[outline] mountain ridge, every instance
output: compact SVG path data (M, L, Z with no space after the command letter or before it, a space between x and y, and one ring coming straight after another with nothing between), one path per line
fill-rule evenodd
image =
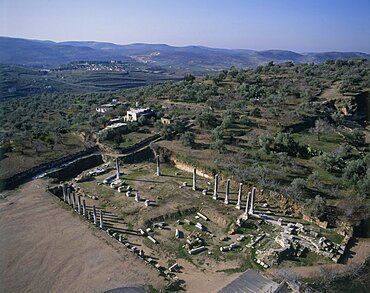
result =
M319 63L334 59L362 58L370 59L370 54L359 52L340 52L336 51L299 53L289 50L283 50L275 49L258 51L249 49L233 49L213 48L199 45L175 46L164 44L156 44L136 43L124 45L108 42L86 41L74 41L56 42L48 40L40 40L6 37L0 36L0 63L7 64L14 64L30 66L53 67L76 61L107 61L114 60L126 62L132 62L153 63L157 66L171 67L193 71L212 71L230 67L255 67L272 61L276 63L290 62L301 63Z

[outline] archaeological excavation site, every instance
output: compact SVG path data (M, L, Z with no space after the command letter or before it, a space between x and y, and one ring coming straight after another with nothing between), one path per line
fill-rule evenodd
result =
M101 164L85 170L73 177L69 177L65 170L55 170L47 175L55 179L48 189L50 193L60 199L65 207L78 214L81 219L119 243L121 247L136 256L137 260L155 268L160 276L167 282L167 289L186 287L186 281L182 276L185 271L195 269L207 273L236 273L251 269L263 271L287 265L305 265L339 263L345 251L354 230L350 227L345 226L335 229L328 228L328 222L321 221L302 214L302 208L279 193L271 191L266 191L253 185L241 183L220 173L212 173L176 159L169 150L155 144L151 144L137 153L114 157L100 154L101 158L93 161ZM269 280L268 285L275 290L289 290L289 284L284 280L280 283Z

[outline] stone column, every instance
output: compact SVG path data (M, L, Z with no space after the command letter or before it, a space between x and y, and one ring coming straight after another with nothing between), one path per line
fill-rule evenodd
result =
M157 168L156 175L159 176L160 176L160 157L158 154L156 157Z
M67 191L67 197L68 205L71 205L71 198L70 189L68 186Z
M256 189L254 186L252 189L251 197L249 214L253 215L254 213L254 204Z
M243 184L244 183L239 183L238 199L236 206L236 208L240 210L241 208L242 191Z
M85 199L83 199L82 204L82 208L83 216L87 217L86 208L86 204Z
M97 220L96 209L95 205L93 205L93 221L95 226L97 224Z
M247 200L246 202L245 215L248 215L249 213L249 208L251 197L251 192L248 192Z
M116 179L119 179L120 177L120 171L119 160L117 157L116 162Z
M65 182L62 186L63 197L63 201L66 202L67 200L67 189L66 191L67 187L66 183Z
M138 192L136 192L135 199L136 202L139 202L140 200L140 196Z
M78 196L77 201L77 210L78 214L81 214L81 198L82 197Z
M197 188L196 183L196 168L194 168L193 171L193 186L192 188L195 192Z
M216 200L217 200L218 194L218 176L220 175L216 174L214 178L214 186L213 199Z
M73 205L73 209L76 210L77 210L76 207L76 201L75 192L72 192Z
M103 229L103 212L104 211L100 210L100 228Z
M225 198L224 202L227 206L229 203L229 199L230 183L230 179L227 179L226 186Z

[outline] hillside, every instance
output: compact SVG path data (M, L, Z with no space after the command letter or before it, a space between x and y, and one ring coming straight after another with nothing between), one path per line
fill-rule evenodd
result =
M265 64L271 61L278 63L290 61L297 63L305 63L309 62L320 63L330 59L349 58L370 58L369 54L354 52L336 52L308 53L300 54L295 52L283 50L276 50L258 51L242 49L223 49L211 48L200 46L193 46L177 47L164 44L139 44L121 45L110 43L89 41L81 42L75 41L58 43L50 41L29 40L23 39L4 37L0 37L0 63L7 64L19 64L33 66L53 67L75 61L108 61L113 60L129 62L138 62L142 64L169 67L174 68L180 71L190 71L196 73L204 73L219 70L233 66L238 67L254 67Z

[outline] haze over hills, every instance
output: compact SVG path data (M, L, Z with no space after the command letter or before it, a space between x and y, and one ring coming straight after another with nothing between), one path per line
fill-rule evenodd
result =
M286 50L273 50L259 51L243 49L222 49L197 46L176 47L163 44L137 44L121 45L103 42L85 41L78 41L60 42L33 40L5 37L0 37L0 63L47 67L54 67L74 61L105 61L114 60L126 62L136 62L199 72L215 71L233 66L240 67L254 67L272 61L279 63L290 61L297 63L305 63L310 62L319 63L330 59L349 58L363 58L370 59L370 54L358 52L335 52L313 53L298 53Z

